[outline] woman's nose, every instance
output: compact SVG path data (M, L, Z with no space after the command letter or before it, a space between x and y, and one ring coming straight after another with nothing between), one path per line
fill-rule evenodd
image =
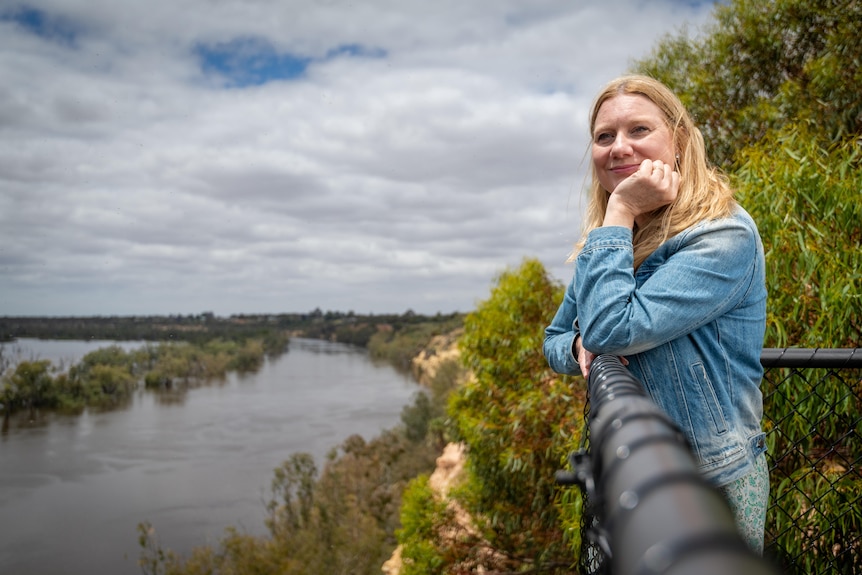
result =
M624 134L617 134L611 147L611 154L615 157L621 157L633 154L632 153L632 148L630 143Z

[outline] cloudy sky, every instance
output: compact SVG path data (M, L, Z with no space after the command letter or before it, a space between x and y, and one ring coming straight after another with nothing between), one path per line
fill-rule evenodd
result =
M108 315L303 312L315 309L377 313L469 311L489 296L496 275L530 257L539 258L555 277L567 282L572 269L564 260L580 234L587 139L586 117L592 98L605 82L627 70L633 59L646 56L659 38L687 27L692 33L710 19L714 3L671 0L209 0L1 0L0 5L0 315Z

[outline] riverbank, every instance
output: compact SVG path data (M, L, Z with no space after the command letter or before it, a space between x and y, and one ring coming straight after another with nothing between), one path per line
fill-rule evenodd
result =
M244 376L231 375L218 384L191 389L183 394L147 393L140 389L125 408L106 412L89 410L74 416L53 413L35 422L14 420L0 440L0 572L22 575L60 572L75 575L87 573L140 574L137 525L149 522L165 546L186 557L197 547L217 544L229 527L248 537L263 537L269 533L266 523L273 470L297 453L309 453L319 470L327 464L327 455L353 436L351 451L357 458L381 433L399 424L401 413L420 389L412 379L386 365L373 362L365 351L354 346L296 338L287 354L265 363L258 372Z

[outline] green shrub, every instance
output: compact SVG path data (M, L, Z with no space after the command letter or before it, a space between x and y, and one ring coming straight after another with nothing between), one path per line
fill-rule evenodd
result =
M766 252L768 300L768 320L765 347L856 347L862 339L862 151L855 137L834 145L823 142L804 124L790 125L742 153L740 165L734 176L740 200L757 221Z
M453 519L445 503L436 498L428 482L429 477L423 474L412 480L404 491L400 517L402 527L397 532L398 539L402 546L402 556L403 566L400 575L434 575L444 573L444 559L442 551L438 550L440 529L451 523Z
M6 413L10 413L20 409L31 409L48 408L56 406L58 401L54 384L50 371L50 362L46 360L20 362L10 374L4 375L0 381L0 408Z
M582 378L561 377L551 372L542 353L543 330L550 322L561 300L562 286L549 278L542 265L536 260L525 260L519 269L506 271L500 275L489 299L481 303L465 320L465 330L459 344L465 365L474 377L453 395L449 407L456 437L468 446L469 483L462 491L463 503L483 527L485 536L495 550L506 556L505 569L520 569L529 566L551 572L559 566L564 570L577 558L577 545L570 546L560 525L561 490L555 485L554 474L563 464L580 431L585 398ZM579 517L567 517L562 524L579 523ZM565 513L578 514L578 508L567 504Z

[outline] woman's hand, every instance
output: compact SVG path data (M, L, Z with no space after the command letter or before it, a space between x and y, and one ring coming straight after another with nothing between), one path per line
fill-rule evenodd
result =
M575 340L575 347L577 360L584 378L588 378L590 367L596 355L584 348L581 344L581 337L578 335Z
M575 348L577 360L584 378L588 380L591 365L593 361L597 356L597 355L585 349L581 344L581 338L579 334L575 340ZM624 356L618 356L624 366L628 366L629 362Z
M674 167L659 160L644 160L637 171L617 185L609 197L607 209L603 225L619 225L632 227L635 222L643 225L643 219L656 210L673 202L678 195L680 176L673 168Z

